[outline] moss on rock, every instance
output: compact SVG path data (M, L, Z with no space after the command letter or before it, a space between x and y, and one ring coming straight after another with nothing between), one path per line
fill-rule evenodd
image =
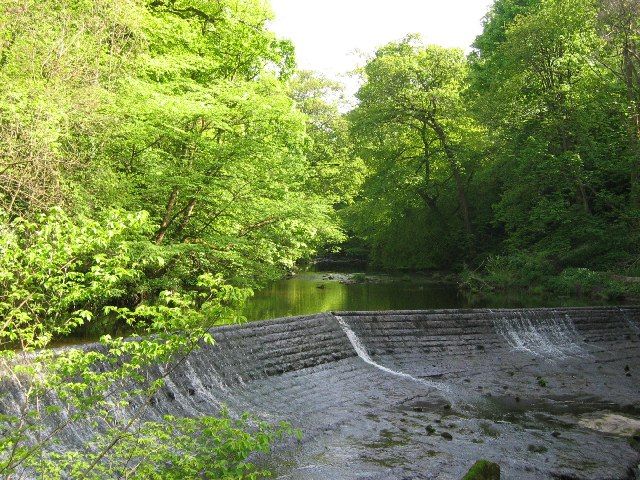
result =
M500 480L500 466L496 463L485 460L479 460L474 464L462 480Z

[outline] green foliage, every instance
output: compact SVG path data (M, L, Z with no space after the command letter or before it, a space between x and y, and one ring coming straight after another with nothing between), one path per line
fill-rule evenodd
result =
M180 8L172 2L155 2L143 26L148 51L138 57L137 70L124 78L112 111L119 124L105 133L103 154L119 182L118 204L129 210L147 210L158 227L154 235L155 242L172 250L179 258L170 264L167 274L176 284L208 271L220 272L233 282L254 285L277 277L294 266L297 260L310 256L325 242L342 238L333 218L333 198L309 192L307 186L318 170L306 155L306 118L294 105L284 81L291 73L290 48L285 42L278 41L265 26L271 15L262 2L247 1L197 5L192 9ZM113 191L97 192L98 198L106 203L113 201Z
M117 211L107 212L101 222L82 217L74 221L60 209L56 209L31 221L20 217L8 221L6 215L0 229L0 316L4 320L0 329L0 348L6 349L10 344L26 351L47 346L53 337L68 334L75 328L91 320L102 307L126 295L128 286L141 280L145 268L163 260L142 256L143 244L151 228L146 214L129 214Z
M70 478L99 480L107 478L154 479L160 480L171 479L179 480L186 479L252 480L270 477L270 472L257 467L248 460L249 455L259 452L267 453L275 440L294 433L290 426L283 424L275 427L246 416L236 420L223 413L217 417L184 418L164 417L162 421L146 422L139 426L134 434L125 436L117 429L110 430L101 440L105 445L97 445L97 453L85 454L78 452L53 453L43 462L36 467L37 474L43 478L52 479ZM87 475L86 470L108 443L118 440L107 462L102 462Z
M478 163L477 151L482 143L482 130L469 115L462 97L467 75L467 63L461 51L421 45L416 37L408 37L403 41L390 44L380 49L363 69L364 83L357 95L360 103L349 115L357 154L366 161L369 172L359 203L345 212L352 229L371 245L374 262L389 267L437 268L451 265L453 258L468 255L472 250L474 231L471 219L472 209L468 199L468 182Z
M501 476L500 469L499 465L493 462L486 460L478 460L471 468L462 480L500 480Z
M219 276L201 274L190 291L161 291L152 301L122 306L149 272L166 263L148 236L151 227L147 215L110 211L99 221L81 217L74 220L58 208L31 221L19 218L3 223L0 248L1 310L2 315L0 383L20 386L22 395L0 418L0 474L4 476L27 471L44 478L112 478L123 475L133 478L210 478L255 478L267 475L246 461L252 451L267 451L271 442L293 431L285 424L276 428L246 417L236 421L226 416L192 419L166 418L161 422L144 421L146 409L178 362L203 344L214 342L207 329L213 325L239 321L238 311L250 291L229 286ZM104 335L100 347L34 351L48 346L51 341L105 316L126 324L128 333L143 336L133 341ZM84 449L57 454L56 437L77 422L95 428L94 438ZM161 364L161 376L149 376L148 369ZM122 419L121 410L129 406L134 410L129 418Z
M139 47L139 23L144 11L141 3L127 0L114 2L109 0L75 1L3 0L0 4L0 205L5 211L22 213L68 203L78 185L69 185L67 175L85 169L87 157L101 147L91 135L105 128L110 124L101 107L110 101L120 78L132 68L132 62ZM86 135L89 151L81 151L69 140L75 135Z
M604 13L612 9L606 2L581 1L576 3L561 0L526 2L505 0L496 3L483 32L476 42L477 51L472 57L472 80L469 97L478 116L492 128L496 144L496 161L488 167L499 179L499 199L494 205L494 224L504 231L503 256L486 263L486 282L503 287L537 285L562 293L597 293L608 297L617 289L600 270L621 269L636 256L637 210L633 204L634 162L632 153L637 136L629 136L624 110L634 105L621 96L624 90L620 75L609 64L612 60L607 38L602 35Z
M637 2L598 0L497 0L486 17L483 33L476 39L473 52L465 59L459 52L420 45L413 36L381 48L362 70L365 82L358 94L360 104L349 116L357 154L367 162L368 176L358 201L344 211L349 227L368 246L372 260L382 266L406 268L464 268L463 283L475 291L514 288L595 295L610 298L635 294L638 259L639 209L640 96L638 84L640 32ZM611 277L622 272L629 277L622 281Z
M296 74L291 82L292 96L298 107L307 117L308 144L305 150L308 159L315 173L309 178L307 190L330 200L338 207L344 207L352 204L355 196L359 190L366 174L366 168L363 161L353 155L349 133L349 123L346 117L339 112L344 109L342 85L309 71L301 71Z

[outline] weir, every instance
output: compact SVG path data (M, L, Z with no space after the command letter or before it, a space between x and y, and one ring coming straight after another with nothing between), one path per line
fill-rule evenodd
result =
M287 420L303 431L303 440L279 446L269 457L257 459L270 466L281 479L460 479L474 462L482 457L499 463L506 479L633 479L640 459L627 434L613 433L606 428L607 417L631 424L640 417L640 335L637 329L640 308L589 307L585 308L360 312L339 312L266 321L212 329L216 344L195 352L174 370L148 410L149 420L167 414L192 416L216 413L224 405L237 414L248 410L268 420ZM63 442L72 447L86 442L92 433L89 425L74 425L66 430ZM0 410L10 412L21 395L18 386L4 383ZM161 375L159 367L149 374Z

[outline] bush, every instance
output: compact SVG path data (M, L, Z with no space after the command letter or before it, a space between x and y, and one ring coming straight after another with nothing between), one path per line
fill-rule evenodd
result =
M233 420L226 415L193 419L166 417L160 422L145 422L143 412L176 364L201 345L214 342L208 330L211 325L240 321L238 311L250 290L231 287L218 276L203 273L194 281L192 290L166 291L130 306L126 301L145 281L147 272L165 264L148 238L149 228L146 214L112 211L100 221L84 217L73 219L57 208L33 221L18 218L0 223L0 356L0 384L18 387L22 395L3 405L10 408L0 418L0 476L38 475L44 478L96 479L119 478L217 478L252 479L268 475L245 460L252 451L266 451L273 440L291 432L289 425L272 426L245 418ZM77 327L106 316L124 323L131 333L142 336L133 341L103 335L100 348L44 350L55 337L64 336ZM61 452L56 444L67 428L76 421L94 429L85 449ZM149 366L163 363L163 376L156 378L146 374ZM120 413L130 407L131 411L123 423ZM61 401L52 403L53 396Z
M532 253L522 252L505 256L497 256L489 257L485 266L487 282L499 288L509 288L514 287L527 288L535 284L542 283L549 276L553 274L553 267L550 261L542 253Z

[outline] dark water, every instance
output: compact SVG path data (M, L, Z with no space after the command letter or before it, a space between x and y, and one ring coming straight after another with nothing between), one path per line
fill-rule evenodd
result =
M244 313L248 320L259 320L332 311L413 310L455 308L505 308L603 305L605 302L581 298L547 297L524 292L484 295L472 295L461 292L455 283L444 283L426 275L414 274L389 275L385 274L367 274L364 281L355 282L353 274L332 272L305 272L290 278L281 280L258 292L249 300Z

